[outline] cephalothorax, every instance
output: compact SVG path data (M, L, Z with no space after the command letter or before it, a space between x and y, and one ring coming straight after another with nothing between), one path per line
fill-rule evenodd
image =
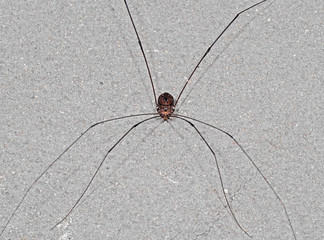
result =
M175 110L174 99L172 95L166 92L160 95L158 99L157 110L161 117L165 120L169 119Z

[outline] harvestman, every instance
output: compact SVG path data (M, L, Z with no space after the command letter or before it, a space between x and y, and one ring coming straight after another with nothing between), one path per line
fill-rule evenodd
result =
M101 121L92 125L87 129L54 160L41 174L29 187L18 204L5 225L0 234L1 237L22 203L29 192L42 176L86 133L95 126L108 122L128 118L140 116L152 116L139 122L132 126L108 151L100 163L85 189L81 195L70 210L52 229L59 225L61 223L68 217L78 204L90 186L100 169L108 155L131 131L141 124L150 120L162 117L165 122L172 117L179 119L189 124L196 131L213 155L221 184L222 191L230 213L238 227L249 237L252 238L243 228L237 219L232 209L225 191L221 173L217 158L215 153L196 126L191 122L194 121L215 129L225 134L233 140L253 165L272 191L281 205L284 211L294 239L297 239L296 235L284 203L261 171L257 166L252 159L234 137L227 132L217 127L191 117L175 114L174 112L178 102L184 90L199 66L200 64L215 44L224 33L241 14L268 0L261 1L245 9L237 14L208 48L195 67L189 77L186 81L179 95L175 102L172 95L166 92L161 94L157 99L153 82L149 66L140 38L126 0L124 0L125 5L138 41L139 46L144 59L152 88L157 111L157 113L147 113L130 115Z

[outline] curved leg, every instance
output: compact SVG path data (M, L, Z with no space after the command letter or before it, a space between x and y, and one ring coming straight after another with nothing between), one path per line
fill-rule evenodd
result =
M289 225L292 233L295 240L297 240L297 236L296 235L289 216L286 208L284 203L281 199L278 194L274 189L263 173L262 173L260 169L255 163L252 159L239 143L232 135L225 131L217 127L199 120L189 117L181 115L175 114L173 116L183 120L188 119L195 121L215 129L225 134L231 138L239 147L252 164L264 180L272 191L282 206L282 207L284 211ZM186 119L181 119L184 118Z
M143 114L137 114L120 117L109 119L104 120L96 123L87 128L84 132L67 147L53 162L48 165L45 169L35 180L28 188L24 194L20 201L11 215L8 220L1 232L0 235L1 237L4 232L21 205L27 195L33 187L39 180L55 163L82 137L91 129L98 125L109 122L128 118L140 116L155 115L157 115L157 113L147 113Z
M178 114L177 116L173 116L184 121L188 123L195 129L202 139L209 149L213 155L215 160L215 162L217 169L220 181L223 194L226 201L227 205L234 220L240 229L250 238L252 238L252 236L248 234L246 230L244 230L242 226L240 224L235 216L235 215L230 204L225 191L224 184L223 182L221 173L217 158L215 153L206 140L201 133L196 127L193 123L184 118L181 117L180 118Z
M92 177L89 182L87 186L73 206L65 216L53 227L50 229L52 230L66 219L75 208L80 201L81 200L88 189L99 171L102 166L108 155L130 132L139 125L149 120L157 118L160 118L160 116L155 116L143 120L137 123L130 128L114 145L109 149L100 163Z

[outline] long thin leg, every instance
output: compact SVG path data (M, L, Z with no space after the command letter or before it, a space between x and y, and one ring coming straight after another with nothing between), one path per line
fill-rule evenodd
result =
M233 218L236 223L239 227L248 237L252 238L243 228L240 224L235 216L226 194L224 186L220 169L217 158L215 153L206 140L201 133L196 127L193 123L186 119L181 117L178 114L177 116L173 115L173 117L180 119L188 123L195 129L207 146L213 155L215 160L215 162L217 169L221 185L222 191L228 207Z
M210 51L211 49L214 45L219 39L223 34L230 26L239 16L241 14L258 5L268 0L263 0L245 9L237 14L232 20L225 28L211 45L204 54L197 64L187 80L186 80L185 84L180 93L175 103L175 107L177 105L178 101L180 98L183 92L190 80L193 75L198 68L200 64Z
M135 32L137 37L140 48L145 61L146 66L150 79L150 80L152 87L153 92L156 106L158 105L157 103L157 99L153 82L150 70L146 56L144 52L144 50L138 33L133 19L131 14L126 0L124 0L125 6L126 4L127 11L129 15L131 21Z
M279 201L283 208L288 222L293 235L295 240L297 240L297 238L293 227L291 221L284 203L281 199L278 194L274 189L263 173L262 173L260 169L255 163L252 159L239 143L232 135L225 131L217 127L199 120L189 117L177 114L172 115L175 117L181 118L180 117L192 120L200 123L215 129L225 134L231 138L239 147L245 155L247 157L258 172L265 181L276 197L278 201Z
M83 191L81 195L73 206L65 216L65 217L58 222L51 230L52 230L66 219L75 208L82 198L90 186L100 169L106 159L108 155L122 140L123 139L135 128L141 124L147 121L153 119L161 117L159 116L155 116L143 120L137 123L130 128L115 144L109 149L99 165L92 177L84 191Z
M61 158L75 143L91 129L96 126L104 123L117 120L134 117L140 116L153 115L157 115L157 113L146 113L144 114L137 114L120 117L115 118L111 119L107 119L96 123L92 125L87 129L76 139L56 158L53 162L46 167L46 168L36 179L28 188L20 201L13 212L2 230L0 234L1 237L3 233L4 232L19 208L27 195L33 187L44 174Z

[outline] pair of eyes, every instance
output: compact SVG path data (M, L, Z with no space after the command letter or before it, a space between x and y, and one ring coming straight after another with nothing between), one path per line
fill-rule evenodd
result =
M163 97L164 98L159 98L159 104L168 105L173 104L173 98Z

